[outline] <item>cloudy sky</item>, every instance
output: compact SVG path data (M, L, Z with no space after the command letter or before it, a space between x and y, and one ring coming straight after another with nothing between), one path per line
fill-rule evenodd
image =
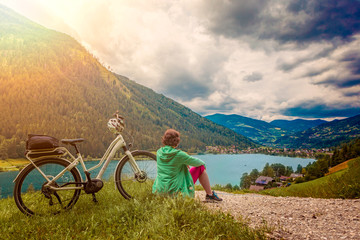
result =
M42 25L71 35L97 56L105 66L110 66L112 70L152 89L176 100L202 115L207 115L215 113L236 114L263 120L306 118L307 119L322 118L329 120L336 118L348 117L360 114L360 0L354 0L250 0L149 0L143 1L135 0L0 0L4 4L21 14Z

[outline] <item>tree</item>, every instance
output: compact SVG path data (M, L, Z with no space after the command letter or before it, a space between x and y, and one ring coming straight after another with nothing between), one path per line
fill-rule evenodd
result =
M270 163L266 163L266 164L263 169L261 175L265 176L274 177L274 172L273 168L268 164Z
M306 172L305 179L307 180L311 180L322 177L323 176L328 172L329 164L329 163L328 159L324 158L321 158L306 167Z
M303 168L301 164L298 164L297 168L296 173L302 173L302 168Z
M257 169L253 169L250 173L249 178L250 176L251 183L255 183L255 181L259 176L259 171Z
M229 183L225 185L225 189L233 190L231 189L233 188L231 183Z
M293 173L294 172L292 167L290 166L286 166L285 173L284 175L286 176L290 176L292 172Z
M280 163L273 163L275 164L271 164L271 166L270 166L273 170L276 176L279 177L283 175L285 175L286 169L284 165Z
M0 143L0 159L4 160L8 158L7 150L7 146L4 144Z
M240 187L243 189L247 189L249 188L251 184L251 180L249 175L247 174L249 173L244 173L240 179Z

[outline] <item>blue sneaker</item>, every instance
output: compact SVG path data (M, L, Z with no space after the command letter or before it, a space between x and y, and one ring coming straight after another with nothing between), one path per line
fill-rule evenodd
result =
M212 195L210 195L206 194L206 201L210 201L208 200L213 201L222 201L223 199L218 197L214 191L212 191Z

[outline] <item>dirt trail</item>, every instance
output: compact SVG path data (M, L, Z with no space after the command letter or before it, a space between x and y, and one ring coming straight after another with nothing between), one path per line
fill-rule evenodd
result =
M276 197L253 194L234 194L222 192L218 192L218 195L225 200L219 203L204 203L208 208L228 212L236 218L242 218L248 220L250 226L254 228L262 226L264 222L275 229L269 238L272 239L293 239L300 240L304 239L313 240L325 240L353 239L360 240L360 199L351 200L333 199L300 198L296 197ZM205 197L204 192L196 192L196 197L203 201Z

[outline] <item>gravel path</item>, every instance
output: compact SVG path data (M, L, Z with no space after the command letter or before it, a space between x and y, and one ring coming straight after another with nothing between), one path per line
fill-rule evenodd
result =
M236 218L242 218L248 220L250 226L254 228L263 226L264 222L269 226L274 228L273 232L269 237L270 239L323 240L355 239L360 240L360 199L351 200L335 199L302 198L296 197L276 197L253 194L234 194L222 192L218 192L219 197L225 200L219 203L204 203L208 208L228 212ZM205 197L205 192L196 192L196 197L203 201Z

